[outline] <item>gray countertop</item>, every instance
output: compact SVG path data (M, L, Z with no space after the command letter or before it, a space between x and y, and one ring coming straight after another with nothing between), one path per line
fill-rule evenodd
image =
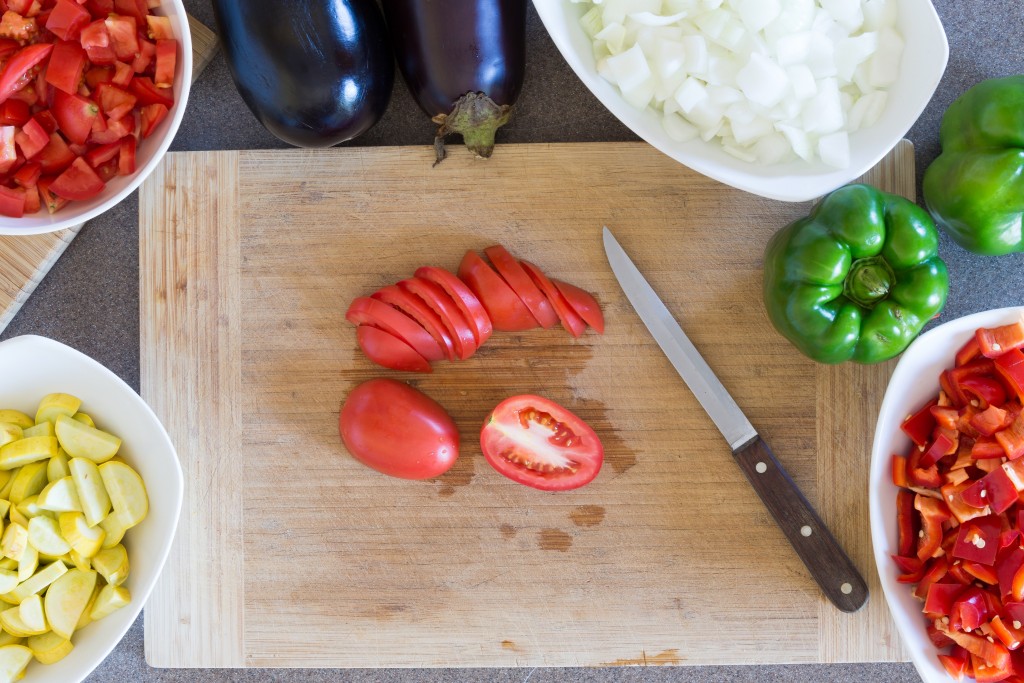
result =
M137 389L139 385L138 210L136 195L85 227L2 336L41 334L74 346L104 364ZM141 616L122 643L88 680L92 683L139 681L465 681L499 683L529 680L533 683L629 681L883 681L898 683L920 680L910 664L619 669L325 670L159 670L146 667ZM1024 14L1019 0L934 0L948 32L951 51L949 66L932 103L908 135L917 146L919 172L938 154L938 129L942 112L959 94L981 79L1024 72ZM532 9L529 16L527 81L514 120L499 134L499 142L586 141L619 141L636 139L580 84L552 44ZM218 57L193 89L185 119L172 150L195 150L284 147L282 143L261 128L237 95L222 57ZM984 309L1024 303L1024 255L987 259L967 253L944 237L940 249L950 268L952 287L944 319L951 319ZM432 127L414 104L403 83L397 82L389 109L382 122L354 143L360 145L422 145L432 141ZM202 0L185 0L186 7L207 25L214 26L211 7Z

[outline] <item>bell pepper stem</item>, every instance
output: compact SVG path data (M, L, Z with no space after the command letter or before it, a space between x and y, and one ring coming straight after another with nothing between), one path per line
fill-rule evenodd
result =
M847 297L859 305L867 308L871 308L880 301L886 298L890 290L895 283L895 274L882 257L861 258L854 262L844 283L844 291Z

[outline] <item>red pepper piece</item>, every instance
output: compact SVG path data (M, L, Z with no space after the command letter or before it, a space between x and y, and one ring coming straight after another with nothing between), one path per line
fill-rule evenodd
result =
M999 549L1001 526L999 519L994 515L980 517L960 525L955 546L952 552L953 557L971 561L986 565L991 565L995 562Z
M967 480L959 484L946 484L940 489L943 501L960 524L964 524L970 520L989 515L991 514L991 509L987 503L979 507L967 503L963 497L963 492L973 486L975 482Z
M918 536L917 531L917 515L914 508L914 500L915 494L905 489L901 489L897 495L897 516L899 540L899 555L905 557L913 555Z
M1009 680L1013 675L1013 670L1009 660L1004 664L1000 666L995 666L989 663L987 659L972 654L973 674L976 683L998 683ZM1002 643L993 643L1003 648Z
M921 533L919 534L917 554L918 558L924 561L931 558L942 542L943 536L942 526L951 516L949 509L943 501L917 494L915 498L915 509L921 513Z
M919 582L924 575L925 569L925 563L915 557L903 557L892 554L892 558L902 573L897 578L897 582L902 583L915 584Z
M955 358L955 366L959 367L965 365L978 357L981 353L981 349L976 333L957 352Z
M926 468L931 467L945 456L956 452L959 439L955 436L956 432L952 432L953 436L940 428L935 439L919 460L919 467Z
M950 612L950 628L967 632L978 628L991 617L989 606L982 589L972 586L967 588L953 603Z
M994 360L994 365L997 376L1003 381L1009 392L1017 396L1019 400L1024 401L1024 353L1019 349L1013 349Z
M926 628L929 639L937 648L942 649L949 647L957 648L965 653L964 656L969 659L969 655L952 640L936 627L934 623L928 623Z
M951 430L957 429L959 417L959 412L956 408L949 406L943 406L935 405L930 407L930 411L935 419L938 426Z
M1009 548L1000 553L995 566L999 580L1000 593L1005 602L1011 594L1013 581L1014 577L1018 571L1024 564L1024 549L1018 547L1013 548Z
M1024 631L1014 626L1012 620L1008 623L1003 620L998 614L991 619L990 625L995 636L1011 651L1019 648L1024 638Z
M934 399L914 414L909 416L901 425L902 431L907 434L917 446L926 446L930 439L936 423L935 419L931 412L931 407L937 404L937 399Z
M925 573L917 585L913 590L913 595L921 600L926 600L931 587L942 579L946 574L948 570L948 563L945 557L940 557L930 560L926 565Z
M923 610L928 616L932 618L950 615L955 601L967 590L966 586L958 584L942 583L934 583L929 586Z
M970 653L956 645L957 652L949 654L939 654L938 658L946 672L951 678L957 681L963 681L967 667L970 662Z
M1002 446L993 438L987 437L979 437L972 446L971 457L978 460L1000 458L1006 456Z
M1007 428L1012 422L1012 417L1007 411L1000 408L995 405L991 405L987 408L971 417L971 424L982 436L991 437L997 432ZM1007 421L1009 416L1010 422Z
M1001 466L975 482L961 492L962 498L967 504L977 508L982 508L987 505L991 506L993 513L998 515L1018 501L1018 492L1013 482Z
M982 375L970 375L959 381L959 390L972 406L976 400L978 407L984 409L991 405L1001 406L1006 402L1007 398L1004 386L993 377Z
M1018 321L1011 324L994 328L979 328L976 332L976 338L979 343L980 351L985 357L994 359L1013 349L1024 347L1024 323Z
M939 381L942 395L946 396L950 404L958 408L963 407L967 402L954 385L950 377L950 370L945 370L940 374Z
M907 474L908 482L913 486L929 488L938 488L942 485L943 481L937 465L933 464L928 467L921 466L921 461L923 454L921 450L916 446L912 448L907 460Z
M967 574L982 582L993 586L998 584L998 575L993 567L979 564L974 562L964 561L960 565Z
M995 434L994 438L1004 450L1006 456L1011 460L1021 457L1024 453L1024 415L1018 415L1012 424L1007 428Z
M907 472L906 468L907 458L893 454L891 463L892 479L895 486L903 488L908 488Z

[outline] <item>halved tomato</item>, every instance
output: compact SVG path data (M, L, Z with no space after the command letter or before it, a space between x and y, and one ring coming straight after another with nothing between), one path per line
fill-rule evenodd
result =
M357 341L366 356L374 363L393 370L430 373L432 369L430 363L412 347L397 337L381 329L368 325L359 325L357 329Z
M471 325L455 304L442 288L432 282L416 277L398 282L398 287L420 298L438 314L452 339L454 348L457 356L460 360L465 360L474 354L477 348L474 334Z
M356 325L372 325L388 332L409 345L421 356L428 361L442 360L445 354L432 336L415 320L385 303L368 297L358 297L352 303L346 313L346 319Z
M550 304L519 263L502 245L495 245L484 249L485 253L499 274L520 298L544 329L552 327L559 322L557 315Z
M599 334L603 334L605 327L604 317L600 307L595 298L588 292L570 284L553 279L552 281L576 312L588 325L596 330Z
M388 285L370 296L398 309L418 322L435 340L444 351L448 360L453 361L456 357L452 339L449 335L441 318L418 297L393 285Z
M520 264L535 283L541 290L551 303L563 326L573 337L579 338L586 330L586 323L575 311L557 288L538 267L527 261L521 259Z
M540 325L523 302L500 276L473 250L466 252L458 269L458 276L477 296L487 313L495 330L510 332L527 331Z
M477 347L483 344L491 336L493 329L491 321L478 298L464 283L451 273L443 269L429 266L420 268L415 271L416 276L435 283L445 291L472 325Z
M589 425L565 408L548 399L533 395L520 395L505 400L490 413L481 431L481 446L486 459L498 472L514 481L540 490L555 491L574 489L586 485L596 477L603 463L603 447L597 435Z

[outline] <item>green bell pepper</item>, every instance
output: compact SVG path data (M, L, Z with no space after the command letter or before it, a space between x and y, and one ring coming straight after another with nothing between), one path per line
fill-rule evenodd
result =
M948 293L948 273L944 262L937 256L938 236L933 221L923 209L908 200L865 185L849 185L830 194L810 214L779 231L768 243L764 267L764 298L768 314L776 329L808 356L819 362L835 364L850 360L860 363L877 363L896 356L904 350L929 320L942 310Z
M979 254L998 255L1024 251L1024 75L983 81L969 90L952 104L944 115L940 134L942 153L928 168L924 177L923 196L936 221L955 241L966 249Z

